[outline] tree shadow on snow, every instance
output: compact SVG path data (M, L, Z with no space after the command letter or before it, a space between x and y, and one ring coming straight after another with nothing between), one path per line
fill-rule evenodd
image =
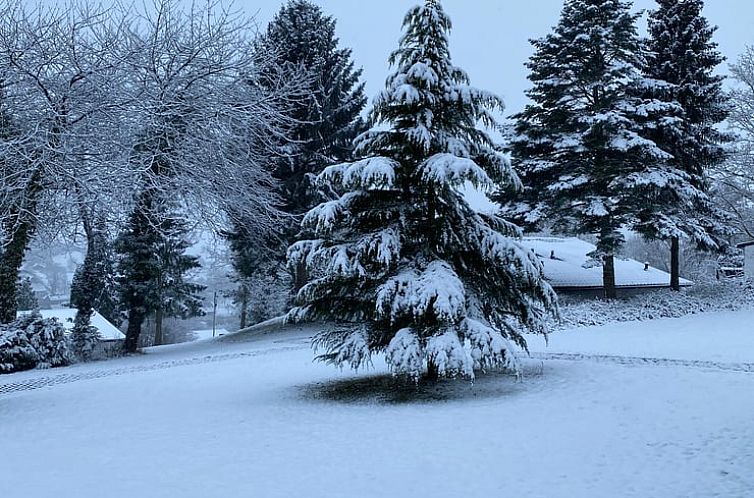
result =
M387 374L334 380L326 382L317 382L298 387L300 397L307 401L332 402L351 404L420 404L480 400L509 397L526 389L526 379L542 374L537 369L525 368L523 381L509 372L490 372L478 375L473 382L465 379L448 379L435 382L421 381L417 383L409 379L397 378Z

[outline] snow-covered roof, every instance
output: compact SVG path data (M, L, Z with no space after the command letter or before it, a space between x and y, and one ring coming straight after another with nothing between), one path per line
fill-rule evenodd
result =
M95 311L91 318L91 325L95 327L99 331L101 340L109 341L110 340L121 340L125 339L125 335L116 327L99 313ZM59 309L48 309L38 310L43 318L57 318L63 325L67 331L72 330L77 310L73 308L63 308ZM30 311L18 311L19 316L32 313Z
M231 333L227 329L219 328L220 329L215 329L214 334L212 329L202 330L193 330L192 333L194 337L194 340L201 340L210 339L214 337L219 337Z
M534 251L543 262L545 277L555 289L599 289L603 287L602 272L602 266L594 266L588 267L588 254L595 251L596 247L592 244L575 238L535 237L526 237L521 241L524 246ZM632 259L615 259L616 284L617 288L650 288L669 287L671 277L668 273L650 266L645 271L645 264ZM693 282L681 278L681 286L691 286Z

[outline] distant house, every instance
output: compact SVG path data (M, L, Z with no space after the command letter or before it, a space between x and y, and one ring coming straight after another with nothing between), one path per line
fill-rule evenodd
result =
M99 332L101 342L116 342L125 340L125 335L114 325L97 312L95 311L91 318L91 325L95 327ZM72 308L63 308L59 309L43 309L38 311L43 318L57 318L69 333L73 328L77 310ZM20 316L32 313L31 311L19 311L18 314Z
M736 246L744 251L744 272L746 277L750 279L754 279L754 240L737 245L739 246Z
M604 292L602 266L590 264L588 254L596 250L594 245L576 238L536 237L524 237L522 244L534 252L543 263L545 277L553 288L560 294L578 297L602 297ZM670 288L670 277L668 273L632 259L615 259L616 286L619 296L629 296L655 289ZM686 288L694 284L689 280L681 279L681 286Z

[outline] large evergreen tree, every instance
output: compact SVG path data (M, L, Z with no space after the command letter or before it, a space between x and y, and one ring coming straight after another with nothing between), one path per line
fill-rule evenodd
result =
M630 12L630 3L622 0L567 0L558 23L551 34L532 42L536 50L527 65L533 86L527 93L533 102L517 115L512 146L516 169L525 185L524 197L510 199L505 191L497 199L505 203L510 216L530 227L549 223L556 231L596 235L598 249L591 256L602 263L605 294L609 299L616 296L614 258L624 242L622 230L632 222L635 212L634 199L642 186L664 180L656 175L657 166L670 156L641 134L647 127L667 113L675 112L675 106L643 98L640 91L647 83L639 73L643 65L642 48L636 27L638 15Z
M364 84L359 81L363 71L355 68L350 49L339 47L335 19L324 14L321 8L308 0L289 0L280 10L256 42L256 50L260 60L270 59L260 66L260 77L252 83L275 89L279 84L280 72L298 74L306 86L300 97L290 100L287 112L293 123L288 131L287 142L281 145L281 154L271 167L278 183L283 211L296 216L301 215L322 201L312 178L327 166L352 159L353 140L366 128L360 115L366 103ZM226 234L234 254L234 269L239 282L238 295L241 303L248 303L248 290L255 282L272 276L277 281L281 277L277 269L285 259L285 248L296 239L299 218L291 217L290 222L277 234L260 234L238 223ZM294 290L300 289L306 276L303 267L291 269Z
M280 68L301 72L307 83L306 96L292 103L290 114L297 122L291 131L288 152L276 165L275 176L282 184L282 195L287 213L301 214L319 203L308 175L317 174L326 166L351 159L352 141L362 131L363 125L359 116L366 103L363 83L359 82L362 70L355 69L349 48L340 48L335 32L336 21L323 13L320 7L307 0L289 0L269 24L267 30L257 41L257 49L261 57L272 57L275 63L264 65L268 74L259 81L274 88L279 82L278 77Z
M655 83L647 86L647 96L669 104L676 103L681 109L673 126L656 126L649 129L648 136L673 157L667 161L667 166L675 175L676 181L670 182L639 197L643 204L636 230L650 239L671 240L671 289L680 290L680 238L687 238L703 249L716 249L724 229L719 223L720 215L707 195L708 186L707 171L724 160L726 156L723 144L730 138L716 126L727 118L728 108L722 86L724 78L714 74L714 69L724 60L712 38L715 30L702 15L704 0L658 0L658 8L650 13L648 51L645 73Z
M375 101L371 119L374 128L357 139L357 152L365 159L326 168L317 181L343 195L308 212L302 225L309 238L290 246L289 265L307 264L310 281L298 292L297 305L288 316L293 321L329 320L339 324L337 330L317 336L314 345L325 350L319 359L356 368L368 363L373 353L384 352L392 372L414 377L473 376L473 370L516 365L511 342L525 348L524 330L543 332L542 316L555 304L551 288L543 280L539 260L516 242L520 230L498 218L473 212L459 190L467 181L485 188L497 183L518 183L507 159L478 123L496 127L492 111L503 108L500 98L469 86L468 75L451 63L448 39L451 23L438 0L430 0L410 10L404 21L404 34L389 61L396 69Z
M5 193L0 204L0 286L0 323L9 323L16 320L18 308L18 283L22 265L30 244L37 230L38 197L42 189L42 175L40 171L30 166L29 161L16 151L13 142L19 139L21 133L15 122L13 110L8 102L6 86L10 75L4 73L0 77L0 173L3 179ZM6 179L23 178L23 188L10 188L14 185Z

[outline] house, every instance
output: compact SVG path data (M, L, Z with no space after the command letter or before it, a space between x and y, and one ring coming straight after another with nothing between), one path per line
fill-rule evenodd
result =
M90 323L99 331L101 343L116 343L125 340L125 335L114 325L96 311L92 315ZM61 308L59 309L43 309L38 311L43 318L57 318L69 334L73 327L77 310L73 308ZM18 311L19 316L30 314L33 311Z
M604 292L602 266L592 263L587 255L597 249L593 244L576 238L534 237L525 237L522 241L523 245L534 252L543 263L545 278L558 294L584 298L595 297L602 297ZM647 263L641 263L635 260L615 258L616 285L619 296L627 296L639 294L650 290L670 287L670 275L666 272L652 267ZM694 285L690 280L680 279L681 287L687 287Z
M739 246L736 246L744 251L744 273L746 278L754 280L754 240L737 245Z

